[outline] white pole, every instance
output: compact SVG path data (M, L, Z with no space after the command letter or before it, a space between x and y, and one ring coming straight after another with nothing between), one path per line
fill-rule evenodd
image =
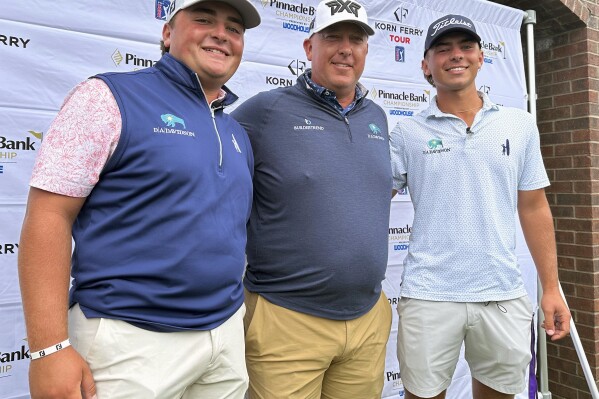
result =
M537 95L536 93L534 43L534 26L536 23L536 12L533 10L527 10L524 15L524 24L526 25L527 43L528 88L529 93L528 96L529 111L536 122L537 118L536 113L536 105ZM537 311L537 318L538 348L538 359L539 383L538 388L544 399L550 399L552 396L548 388L548 372L547 359L546 336L541 326L544 319L544 315L542 311ZM539 280L537 278L537 302L540 306L543 290Z
M537 99L535 77L534 38L534 24L536 24L536 12L533 10L526 10L524 20L527 30L528 79L529 87L529 111L536 121L536 101ZM539 389L542 397L550 399L552 396L548 388L548 368L547 364L546 335L541 326L544 319L544 314L541 309L538 313L538 323L537 327L539 348L538 349L539 383ZM570 334L574 345L593 399L599 399L599 392L577 331L573 317L570 322ZM538 302L540 305L543 292L542 287L539 280L537 280L537 290ZM567 302L560 283L560 292L565 302Z

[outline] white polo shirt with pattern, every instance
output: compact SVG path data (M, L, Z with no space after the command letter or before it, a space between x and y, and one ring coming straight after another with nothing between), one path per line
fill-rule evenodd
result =
M415 212L408 253L404 261L401 296L433 301L476 302L508 300L524 296L526 292L515 252L518 191L535 190L549 185L540 150L539 134L533 116L523 110L495 105L485 94L478 92L484 103L470 128L459 117L439 111L434 97L428 108L412 118L406 118L399 122L391 133L391 156L394 179L394 189L409 188Z

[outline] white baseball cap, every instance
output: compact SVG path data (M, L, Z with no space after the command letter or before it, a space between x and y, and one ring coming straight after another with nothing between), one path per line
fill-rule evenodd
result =
M310 26L310 35L319 32L332 25L341 22L349 22L357 24L363 28L368 35L375 35L374 30L369 26L367 14L365 8L357 2L352 0L323 0L318 5L316 9L316 14Z
M247 29L253 28L259 25L261 21L260 15L256 8L247 0L172 0L166 11L166 21L169 22L178 11L184 9L201 2L210 1L225 3L237 10L243 20L244 26Z

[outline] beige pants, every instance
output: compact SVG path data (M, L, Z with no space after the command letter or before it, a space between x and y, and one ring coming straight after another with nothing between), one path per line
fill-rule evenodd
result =
M240 399L244 397L247 387L247 375L244 359L243 325L244 305L221 326L208 331L174 332L163 333L144 330L122 321L102 318L87 319L77 305L69 310L69 332L72 345L90 365L96 386L99 399L163 398L204 399Z
M354 320L340 321L321 318L289 310L270 303L261 296L246 291L246 306L248 310L244 321L246 328L246 359L250 380L249 399L380 399L383 386L386 346L389 337L391 322L391 308L383 293L376 305L366 314Z

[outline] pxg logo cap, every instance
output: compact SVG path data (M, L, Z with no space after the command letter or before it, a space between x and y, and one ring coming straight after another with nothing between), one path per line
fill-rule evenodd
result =
M357 2L352 0L323 0L317 5L315 17L311 23L310 28L310 35L319 32L332 25L341 22L349 22L357 24L363 28L368 35L375 35L374 30L369 26L367 14L365 8Z

